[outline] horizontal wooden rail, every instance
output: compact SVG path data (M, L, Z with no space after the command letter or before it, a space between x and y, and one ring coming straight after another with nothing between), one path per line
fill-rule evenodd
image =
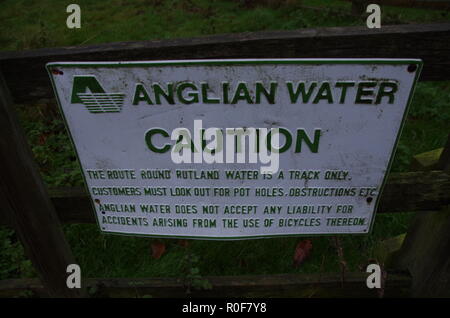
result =
M442 206L450 204L450 173L439 171L433 171L429 172L419 172L395 173L390 175L384 190L382 196L377 213L389 213L419 211L431 211L440 209ZM94 214L85 189L81 187L75 188L53 188L49 189L49 194L56 210L62 223L95 223ZM5 218L0 218L0 224L9 225Z
M308 29L289 31L274 31L217 35L186 39L154 41L108 43L96 45L42 49L25 51L0 53L0 69L3 73L15 102L20 102L41 98L53 98L53 92L45 67L46 62L65 61L112 61L187 59L254 58L421 58L425 62L420 80L430 81L437 80L450 80L450 22L440 24L417 24L384 26L380 29L369 29L365 27L339 27Z
M201 278L209 281L213 288L209 290L196 290L191 288L189 294L186 281L181 278L109 278L87 279L81 283L89 290L96 290L91 293L91 297L142 297L146 296L175 298L182 297L306 297L378 297L377 291L366 287L367 273L350 272L345 274L345 280L342 284L342 279L340 273L318 274L293 274L233 276L218 276ZM11 279L0 281L0 297L10 297L19 296L25 291L39 297L46 296L44 288L37 279ZM408 297L411 281L410 275L403 273L388 273L384 293L384 297Z

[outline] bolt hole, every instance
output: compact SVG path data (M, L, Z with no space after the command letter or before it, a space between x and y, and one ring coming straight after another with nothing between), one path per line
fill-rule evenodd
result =
M95 199L94 202L98 204L100 204L100 200L99 199Z
M416 71L417 67L417 65L415 64L409 64L407 68L408 72L412 73Z
M53 69L52 72L54 75L63 75L64 74L61 70L55 69Z
M373 200L373 198L372 197L368 197L366 200L369 205Z

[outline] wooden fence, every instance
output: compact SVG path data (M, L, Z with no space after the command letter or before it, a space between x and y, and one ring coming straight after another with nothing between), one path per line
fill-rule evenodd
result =
M450 23L435 24L384 26L373 31L363 27L345 27L310 29L291 31L245 33L176 40L112 43L80 47L49 48L36 50L0 53L0 163L2 167L0 182L0 223L14 228L39 275L39 279L16 279L0 281L0 296L12 296L28 289L38 296L67 297L87 297L87 288L95 287L91 296L151 295L155 297L186 296L186 281L173 278L121 279L83 279L83 289L67 289L66 284L66 266L76 262L61 230L61 223L95 223L94 217L85 190L81 188L46 188L41 178L14 109L14 104L45 98L55 98L44 64L54 61L109 61L228 58L421 58L425 62L420 81L441 81L450 79ZM450 296L450 213L441 209L450 204L450 144L448 143L439 158L431 166L435 170L390 174L377 213L393 213L405 211L418 211L417 216L394 263L393 271L389 271L384 291L385 296ZM344 283L339 274L327 274L317 273L256 276L206 277L213 286L212 290L193 290L190 296L258 296L263 297L376 296L377 292L366 287L366 273L347 273Z

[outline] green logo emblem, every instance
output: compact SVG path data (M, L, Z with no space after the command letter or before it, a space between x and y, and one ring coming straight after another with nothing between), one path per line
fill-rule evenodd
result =
M83 103L90 113L111 113L120 112L123 105L125 93L106 93L103 88L97 80L95 76L74 76L73 81L73 85L71 97L71 104L76 104Z

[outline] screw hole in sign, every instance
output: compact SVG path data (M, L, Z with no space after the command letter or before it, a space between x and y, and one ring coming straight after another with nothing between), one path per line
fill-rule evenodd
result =
M52 74L57 75L63 75L64 73L60 70L56 69L52 69Z
M417 65L413 64L409 64L407 68L408 72L412 73L416 71L417 67Z

